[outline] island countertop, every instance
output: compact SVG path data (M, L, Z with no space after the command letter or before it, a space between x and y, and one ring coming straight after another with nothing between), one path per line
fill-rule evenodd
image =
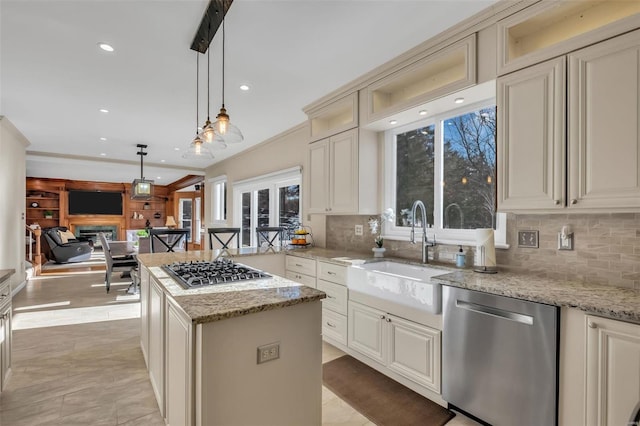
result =
M169 253L142 254L137 257L140 262L191 319L194 324L199 324L217 321L259 312L320 300L326 297L325 293L315 289L273 274L272 277L233 283L207 286L194 289L185 289L172 278L161 266L168 263L198 260L214 260L221 256L236 258L235 261L242 263L240 257L256 255L284 253L286 251L276 248L244 248L237 250L212 250Z
M15 272L15 269L0 269L0 283L4 282L5 281L11 277Z

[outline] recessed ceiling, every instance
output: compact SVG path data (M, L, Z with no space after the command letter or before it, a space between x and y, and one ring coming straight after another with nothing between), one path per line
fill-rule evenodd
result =
M196 134L196 53L189 48L208 2L199 0L60 1L4 0L0 1L0 115L6 116L30 141L27 169L28 176L125 182L138 177L136 143L148 144L148 155L145 159L145 173L150 180L162 174L167 184L189 172L203 174L206 167L306 121L301 108L492 4L493 0L346 1L312 0L303 1L235 0L226 17L226 66L225 103L232 122L244 132L245 142L215 153L214 161L195 161L180 158ZM211 44L210 117L214 120L221 103L221 35L219 30ZM205 122L207 109L206 56L201 56L198 126ZM115 51L106 53L97 44L108 43ZM58 163L68 155L64 168ZM252 90L239 90L244 83Z

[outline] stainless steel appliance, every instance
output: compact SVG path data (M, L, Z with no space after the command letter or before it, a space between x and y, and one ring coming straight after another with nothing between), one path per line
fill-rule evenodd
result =
M557 372L559 311L558 307L452 287L443 286L443 332L442 355L443 398L452 406L494 426L551 426L557 424L557 393L558 377Z
M176 262L162 266L162 268L175 278L185 288L194 288L211 285L220 284L227 284L240 281L251 280L272 277L262 271L238 264L229 259L221 258L214 261L202 261Z

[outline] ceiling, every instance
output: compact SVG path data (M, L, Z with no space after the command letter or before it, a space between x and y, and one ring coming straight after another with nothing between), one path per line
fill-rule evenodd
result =
M185 160L181 156L196 133L196 53L189 48L209 1L197 0L40 0L0 0L0 111L28 138L27 176L117 182L127 182L141 176L136 143L148 144L144 175L160 184L168 184L188 174L204 174L204 168L306 121L301 108L462 20L493 4L496 0L235 0L226 17L226 42L225 103L232 122L243 131L245 142L214 153L216 159L208 161ZM213 122L221 104L221 31L217 32L210 48L210 115ZM203 126L207 110L206 56L200 55L199 126ZM116 50L110 54L98 48L99 41L111 44ZM241 83L251 86L249 91L238 90Z

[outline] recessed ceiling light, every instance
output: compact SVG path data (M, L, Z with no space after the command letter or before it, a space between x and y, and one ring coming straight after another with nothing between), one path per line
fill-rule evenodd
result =
M99 111L106 114L107 113L109 113L109 110L103 108L102 107Z
M427 115L427 110L421 110L417 113L422 116Z
M100 141L107 141L107 138L103 137L100 137Z
M100 153L100 156L106 156L106 153Z
M160 160L161 163L163 163L167 160L161 159L163 160Z
M241 91L247 91L251 88L248 85L244 84L239 87Z
M161 180L162 178L159 176L156 177L157 180Z
M389 123L393 125L396 124L397 124L397 120L390 120Z
M464 102L464 98L460 97L461 98L457 98L453 101L457 104L460 104Z
M180 148L178 147L174 147L174 151L180 151Z
M114 48L110 45L107 43L102 42L98 43L98 45L101 49L107 52L113 52L114 50Z

